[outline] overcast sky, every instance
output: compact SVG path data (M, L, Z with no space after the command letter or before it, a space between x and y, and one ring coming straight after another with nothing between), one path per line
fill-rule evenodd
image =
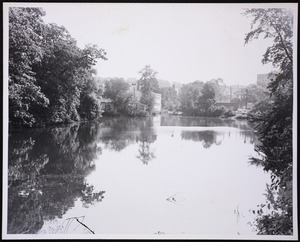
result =
M85 44L93 43L106 50L108 59L107 61L100 60L96 66L99 77L122 77L126 79L132 77L139 78L139 72L145 65L149 65L158 72L157 78L165 80L186 83L197 80L206 81L216 78L223 78L226 84L246 84L255 83L257 74L267 73L272 70L272 65L261 65L262 55L270 44L270 40L259 39L251 42L250 44L244 45L245 34L250 31L250 19L242 15L243 8L250 7L274 6L275 5L235 4L137 4L96 3L92 4L84 3L61 3L43 4L38 4L46 11L45 22L53 22L65 26L70 33L77 41L78 45L83 48Z

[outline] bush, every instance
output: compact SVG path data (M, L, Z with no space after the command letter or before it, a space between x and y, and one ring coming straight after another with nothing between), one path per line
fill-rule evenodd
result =
M228 110L223 114L224 118L225 116L226 118L235 116L235 114L232 110Z

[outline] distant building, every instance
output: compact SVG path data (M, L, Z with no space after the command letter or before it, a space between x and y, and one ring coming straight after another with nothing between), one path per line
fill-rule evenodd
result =
M257 74L257 85L262 87L267 88L267 86L271 80L273 80L275 78L275 74L269 73L271 74Z

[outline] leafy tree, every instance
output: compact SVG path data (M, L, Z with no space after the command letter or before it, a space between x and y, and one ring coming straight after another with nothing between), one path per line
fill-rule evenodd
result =
M272 192L280 191L276 201L281 207L272 214L267 216L260 214L257 220L257 225L259 233L268 234L289 234L293 233L292 204L292 185L293 143L292 135L293 95L293 44L292 40L293 32L293 15L288 9L247 9L244 14L253 18L251 26L252 31L247 34L245 38L245 44L263 34L265 38L273 38L273 45L267 48L262 60L263 63L272 63L274 67L278 69L278 72L268 86L270 93L270 101L261 106L266 109L251 118L258 123L257 130L260 137L260 145L257 145L256 150L262 155L261 159L252 158L251 162L264 167L264 169L273 173L271 188ZM276 228L271 228L268 224L275 224L276 221Z
M114 106L118 113L124 114L127 112L127 108L132 98L132 94L129 91L129 84L122 78L115 78L108 81L106 81L105 86L104 97L107 98L111 99L113 102Z
M158 82L156 77L157 73L157 72L152 69L151 69L150 65L146 65L139 73L141 74L141 78L138 81L138 85L141 92L141 97L140 102L146 105L149 113L151 113L154 107L155 103L155 97L152 92L158 92Z
M210 115L213 111L214 106L216 102L215 98L216 92L216 86L214 81L208 81L203 85L203 89L201 90L201 94L198 99L198 108L197 108L199 116L200 115Z
M180 90L179 95L180 107L183 112L188 115L196 115L197 104L203 88L204 83L200 81L197 81L183 85L181 89Z
M103 89L104 89L100 81L96 79L93 75L93 72L89 70L86 70L86 76L83 78L84 82L81 87L80 96L80 104L78 110L79 116L80 114L81 119L85 119L89 120L94 119L100 116L102 112L101 102L104 91Z
M99 48L95 45L88 45L83 49L77 47L75 39L71 37L67 30L62 26L58 26L55 24L45 24L42 19L46 12L39 8L9 8L9 15L9 116L11 126L25 126L29 127L57 123L61 123L80 120L80 110L84 105L86 109L91 111L90 119L100 115L101 111L98 104L100 99L99 90L97 85L92 85L94 72L92 68L96 63L96 59L106 59L104 50ZM82 113L85 119L88 116L84 113ZM92 91L92 87L96 87Z
M205 83L198 81L191 83L183 85L180 91L179 96L180 105L181 109L184 113L188 115L199 116L216 116L216 109L215 105L216 101L216 90L217 86L215 80L213 80ZM222 113L218 114L221 115Z
M42 60L41 64L35 67L40 86L50 101L50 107L46 112L51 123L60 123L80 120L80 114L77 112L80 107L80 100L83 100L81 96L85 96L85 105L90 102L91 106L89 109L93 110L98 100L93 100L96 96L91 93L99 91L97 90L90 90L93 85L86 84L89 82L95 82L92 77L93 73L92 66L95 65L95 58L100 58L105 59L104 52L103 50L94 45L87 45L82 51L76 44L76 40L72 38L68 32L64 27L53 24L46 25L45 38L45 47L47 55ZM91 91L89 95L81 95L81 91Z
M41 8L10 8L9 11L9 106L9 119L11 124L21 126L21 125L32 126L36 121L35 109L42 108L49 106L49 100L41 90L41 89L37 84L35 74L32 69L32 65L39 63L45 54L42 43L44 27L42 17L46 14Z
M221 78L217 78L219 79L214 79L210 80L211 85L213 85L215 93L215 97L216 101L220 101L224 100L227 96L226 95L226 84L225 84L223 79Z
M269 95L269 91L264 88L255 84L251 84L246 87L241 89L241 93L243 94L240 101L242 102L242 105L246 105L246 103L256 103L265 100Z

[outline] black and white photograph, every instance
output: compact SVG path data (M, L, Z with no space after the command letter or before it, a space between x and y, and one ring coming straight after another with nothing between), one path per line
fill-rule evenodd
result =
M297 57L298 3L89 3L43 2L21 3L3 2L3 106L2 239L161 239L298 240L297 180Z

